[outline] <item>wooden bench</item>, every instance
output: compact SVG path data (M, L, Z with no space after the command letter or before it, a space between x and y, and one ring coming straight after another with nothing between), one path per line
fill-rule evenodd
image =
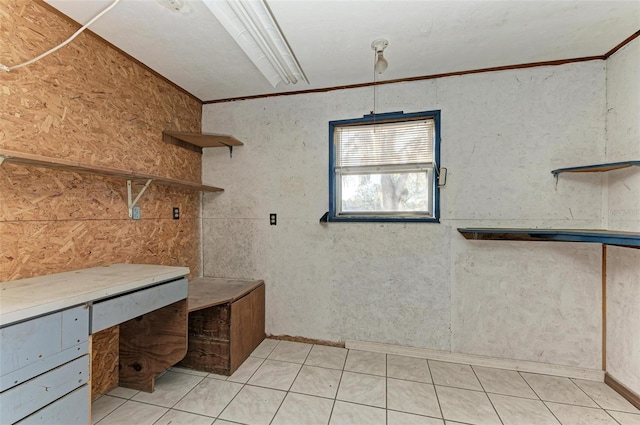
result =
M188 349L186 357L176 366L229 376L248 358L250 354L265 338L265 286L263 280L243 280L219 278L200 278L189 282L188 309Z

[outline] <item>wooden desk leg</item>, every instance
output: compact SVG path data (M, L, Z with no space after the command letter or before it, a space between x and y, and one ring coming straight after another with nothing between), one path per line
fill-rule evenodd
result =
M140 390L153 393L156 375L179 362L187 353L187 337L188 325L187 300L185 299L123 323L120 326L120 340L119 344L120 356L119 386Z

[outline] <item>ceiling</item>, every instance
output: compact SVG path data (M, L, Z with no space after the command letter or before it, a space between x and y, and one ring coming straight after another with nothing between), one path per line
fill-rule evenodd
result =
M177 85L204 101L359 84L373 81L374 53L370 46L373 39L386 38L390 44L384 53L390 65L385 73L376 77L380 81L519 64L603 55L640 29L640 1L531 1L327 0L265 0L310 82L291 85L271 86L201 0L185 0L185 6L177 12L163 6L156 0L122 0L115 7L92 25L90 29ZM79 23L84 23L110 4L112 0L44 0Z

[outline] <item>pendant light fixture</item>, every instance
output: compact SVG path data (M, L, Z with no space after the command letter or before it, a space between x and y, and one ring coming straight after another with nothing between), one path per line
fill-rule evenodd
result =
M384 50L389 44L386 39L377 39L372 42L371 47L375 52L375 57L374 70L377 74L381 74L387 69L388 65L388 61L384 58L383 54Z
M388 65L388 61L384 58L383 53L385 49L389 44L388 40L384 39L376 39L371 43L371 47L374 52L373 82L373 108L371 111L371 115L375 115L376 111L376 104L377 74L381 74L387 69ZM374 132L375 130L375 116L374 118Z

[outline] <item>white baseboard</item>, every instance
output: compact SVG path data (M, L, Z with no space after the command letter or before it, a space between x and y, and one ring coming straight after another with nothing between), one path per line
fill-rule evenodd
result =
M527 361L475 355L420 348L409 347L390 344L362 341L348 340L344 343L346 348L350 349L375 352L449 362L466 364L541 374L604 382L604 371L584 368Z

